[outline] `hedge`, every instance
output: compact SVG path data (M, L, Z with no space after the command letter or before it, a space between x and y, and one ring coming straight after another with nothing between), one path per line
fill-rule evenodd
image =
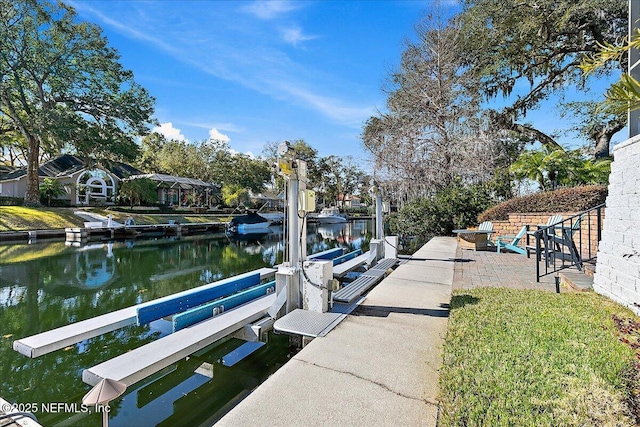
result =
M24 202L23 198L4 196L0 196L0 206L22 206Z
M607 195L607 186L603 185L592 185L588 186L583 186L559 189L554 191L543 192L515 198L507 200L481 213L478 217L478 222L488 221L509 220L508 213L551 212L577 212L586 210L605 202Z

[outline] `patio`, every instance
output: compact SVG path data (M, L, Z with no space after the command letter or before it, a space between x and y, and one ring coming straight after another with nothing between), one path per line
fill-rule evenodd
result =
M497 253L493 251L476 251L464 250L458 247L456 254L457 261L455 264L453 286L453 290L460 289L469 289L477 287L497 287L519 289L535 289L555 292L555 273L540 277L540 282L536 282L535 255L530 258L517 253ZM575 268L568 268L559 272L562 282L570 286L573 284L573 289L589 288L594 279L580 272ZM566 292L570 289L566 285L561 288L561 292Z

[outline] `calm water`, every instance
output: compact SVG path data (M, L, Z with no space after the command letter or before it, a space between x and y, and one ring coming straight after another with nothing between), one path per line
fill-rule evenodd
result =
M81 247L66 246L64 242L0 246L0 397L15 403L28 404L44 426L64 425L85 426L101 425L101 414L87 412L80 406L82 397L91 388L81 381L82 370L167 334L170 329L169 321L161 320L145 326L130 326L34 359L20 355L12 349L12 342L20 338L255 269L276 264L282 261L282 229L275 229L271 234L241 239L202 236L193 238L94 243ZM111 403L110 426L187 426L210 425L288 360L291 354L287 337L271 334L268 343L259 347L234 339L217 343L141 382L130 386L122 397ZM340 245L353 249L368 245L373 229L371 221L359 221L341 225L321 226L310 225L307 240L309 254ZM46 404L69 403L78 407L58 405L46 406ZM242 355L251 351L251 355L239 361Z

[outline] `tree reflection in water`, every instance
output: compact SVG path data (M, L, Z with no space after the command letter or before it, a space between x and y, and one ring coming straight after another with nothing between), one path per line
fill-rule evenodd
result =
M228 277L282 262L282 227L274 233L237 239L207 237L102 243L94 243L77 248L62 247L63 242L0 247L0 396L10 401L43 403L66 402L80 404L82 396L91 388L81 381L82 370L156 339L166 333L166 319L148 325L127 327L31 360L12 350L14 340ZM195 425L214 422L237 400L241 398L289 359L288 338L272 335L269 343L231 368L220 363L224 355L242 343L234 339L214 345L144 381L130 386L126 394L111 404L110 418L117 421L113 425ZM309 253L316 252L340 245L352 250L361 247L366 250L373 228L369 221L349 224L335 236L329 236L313 225L309 226L307 241ZM100 425L101 414L63 413L35 414L45 426L64 422L70 425ZM210 371L212 377L201 374Z

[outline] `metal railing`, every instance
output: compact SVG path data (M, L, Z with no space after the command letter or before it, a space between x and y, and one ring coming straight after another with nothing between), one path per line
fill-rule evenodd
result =
M537 230L533 231L528 230L526 247L528 257L531 250L535 250L536 258L536 279L539 283L541 277L555 273L566 268L574 267L583 272L585 263L593 263L597 256L598 244L602 237L603 215L605 203L574 215L554 224L540 225ZM535 238L535 244L530 246L530 237ZM545 268L540 268L543 261Z

